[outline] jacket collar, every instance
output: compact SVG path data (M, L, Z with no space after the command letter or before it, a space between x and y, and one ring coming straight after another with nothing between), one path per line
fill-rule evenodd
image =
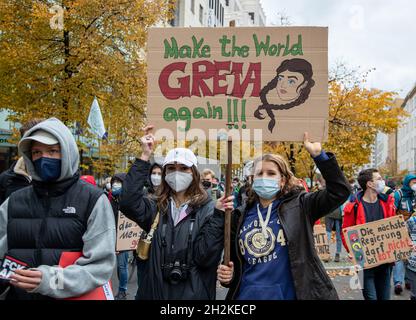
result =
M362 202L362 199L364 195L364 191L360 191L354 195L352 195L351 200L351 202ZM383 194L385 193L382 193L378 194L378 199L384 202L387 202L389 195Z
M13 170L16 174L23 176L28 179L29 183L32 179L31 176L27 173L25 164L23 156L22 158L21 156L15 164Z
M33 180L33 187L36 194L42 197L50 197L50 196L54 197L59 196L63 194L74 184L78 181L80 176L78 171L75 175L70 178L57 182L49 182L37 181Z

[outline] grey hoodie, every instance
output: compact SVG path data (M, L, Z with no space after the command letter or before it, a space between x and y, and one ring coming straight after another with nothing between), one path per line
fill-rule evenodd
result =
M75 264L63 269L58 266L51 266L41 265L35 269L42 271L42 280L39 286L31 292L55 298L66 298L80 296L104 284L111 278L116 261L115 250L116 233L113 212L108 198L103 194L97 201L87 222L87 229L83 236L83 256L77 260ZM23 155L28 173L36 181L41 181L34 168L30 155L31 140L24 140L36 131L40 129L49 132L57 138L60 144L62 160L61 169L61 175L57 181L61 181L71 177L78 172L79 158L77 145L70 131L62 122L55 118L51 118L35 126L26 133L19 144L19 150ZM8 210L14 210L8 207L8 198L0 207L0 260L7 251L7 224Z
M62 161L61 168L61 175L57 181L61 181L70 178L78 171L79 165L79 151L75 139L70 131L62 122L55 118L51 118L38 124L26 132L22 139L19 143L18 147L24 158L27 171L34 181L41 181L41 179L35 170L31 157L31 146L33 141L26 139L39 130L45 131L56 137L61 147L61 157Z

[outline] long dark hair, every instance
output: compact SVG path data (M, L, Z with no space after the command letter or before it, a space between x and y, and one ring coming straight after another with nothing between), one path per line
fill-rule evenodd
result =
M193 181L186 191L185 195L189 201L189 206L192 208L197 208L201 206L207 202L208 198L208 194L203 188L201 182L200 174L196 167L192 166L191 168L193 177ZM162 171L162 182L155 194L154 198L157 202L158 209L161 214L167 213L169 203L169 199L173 196L174 192L170 187L165 180L166 172L166 165Z
M162 166L159 164L155 162L150 168L149 173L149 177L147 182L148 186L148 193L153 194L156 192L157 187L154 186L151 180L151 175L154 169L156 168L160 168L161 172L163 170Z
M313 74L312 66L307 60L297 58L296 59L284 60L280 66L276 70L277 74L260 92L260 99L262 103L254 113L255 117L262 120L265 118L259 112L264 109L271 119L267 128L272 132L275 125L275 117L272 110L287 110L304 103L309 97L312 88L315 84L315 82L312 78ZM300 88L301 92L299 96L295 101L279 105L268 103L267 96L268 92L277 87L279 76L284 71L296 72L302 74L305 80L299 85L298 89Z

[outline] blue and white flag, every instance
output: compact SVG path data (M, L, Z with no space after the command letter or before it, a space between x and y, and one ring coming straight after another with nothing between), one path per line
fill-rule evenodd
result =
M87 121L90 127L92 132L102 139L107 139L108 134L106 132L101 112L98 102L97 98L95 97L94 96L94 100L91 106L90 112L89 114L88 121Z

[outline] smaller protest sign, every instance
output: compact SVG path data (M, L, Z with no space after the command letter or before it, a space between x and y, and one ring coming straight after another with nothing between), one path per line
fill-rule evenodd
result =
M320 259L323 260L329 260L330 256L329 245L326 232L325 227L321 225L315 225L314 228L314 238L315 248Z
M390 263L401 260L407 260L410 256L412 252L412 243L408 233L406 223L401 215L389 218L347 228L343 230L345 239L354 261L354 263L364 269L369 269L383 264Z
M117 234L116 251L122 251L135 250L137 246L138 240L140 237L142 230L136 223L126 217L120 212L119 213L117 229Z

